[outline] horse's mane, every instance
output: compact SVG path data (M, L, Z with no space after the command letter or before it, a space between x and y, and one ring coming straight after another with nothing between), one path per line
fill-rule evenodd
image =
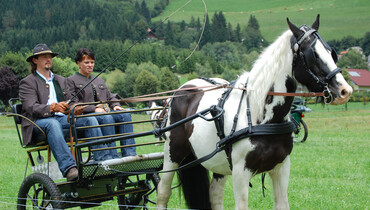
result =
M249 99L253 106L251 108L252 113L255 113L253 119L254 122L258 117L256 116L262 116L264 109L265 101L267 94L275 84L274 91L278 91L279 87L281 86L282 90L279 91L284 91L285 85L285 80L286 76L292 74L292 62L293 54L291 48L290 40L292 33L289 29L280 36L269 46L264 50L254 64L252 70L241 75L237 82L237 88L240 83L244 84L249 76L248 85L248 92L250 99ZM273 83L280 79L284 79L283 84L279 85Z

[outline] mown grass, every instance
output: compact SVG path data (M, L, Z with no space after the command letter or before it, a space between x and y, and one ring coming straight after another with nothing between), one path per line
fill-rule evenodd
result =
M370 148L369 140L370 132L370 106L359 103L348 103L348 111L344 111L344 105L324 107L320 105L306 105L314 111L305 115L304 119L307 123L309 132L306 143L295 144L291 156L291 170L288 194L291 209L369 209L370 205L368 197L370 193L370 158L369 154ZM0 209L14 209L19 186L23 180L26 163L26 152L19 145L18 138L11 118L0 116L0 157L1 161L0 176ZM253 186L250 190L249 199L249 208L254 209L273 209L273 191L270 179L266 177L266 197L263 197L261 187L261 176L259 175L252 179ZM229 178L225 190L224 209L234 209L234 202L231 178ZM185 209L185 203L178 188L173 192L168 208ZM116 201L104 202L102 207L96 209L117 209ZM138 131L151 129L149 125L145 126L142 124L134 129ZM149 117L144 115L132 115L136 119ZM161 147L157 147L153 150L161 150ZM157 198L154 192L152 199ZM147 140L153 140L149 136Z
M298 0L268 0L264 1L244 0L205 0L206 5L208 10L209 18L212 19L214 12L223 11L227 22L233 23L234 30L238 22L243 28L247 25L250 15L254 15L257 19L259 23L261 32L265 39L271 42L284 31L288 29L286 22L287 17L298 26L304 24L311 25L317 14L321 15L319 31L323 38L327 40L340 39L346 36L351 35L357 38L363 37L365 33L369 31L370 17L369 9L370 5L366 0L347 1L343 0L314 0L310 1ZM190 3L185 7L170 18L169 20L173 22L180 22L184 20L189 23L192 16L196 19L199 17L202 22L204 15L204 7L202 1L198 0ZM153 19L154 20L164 19L187 2L189 0L173 0L169 5L164 12L160 16Z

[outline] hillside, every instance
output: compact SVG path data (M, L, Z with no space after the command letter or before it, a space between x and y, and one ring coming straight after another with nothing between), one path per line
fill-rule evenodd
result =
M258 20L262 34L268 41L272 41L284 31L287 29L286 18L289 17L291 21L297 24L312 24L317 14L321 15L320 33L326 40L341 39L346 36L351 35L357 38L363 37L366 32L370 31L370 5L368 0L313 0L309 1L301 0L266 0L262 1L248 0L205 0L206 5L210 19L216 11L223 11L227 21L232 23L234 28L238 22L242 28L245 27L249 19L250 15L254 15ZM202 0L193 1L170 18L171 21L179 22L183 20L189 22L192 16L198 17L203 21L204 13L204 6ZM170 3L162 14L151 20L157 20L164 19L178 8L185 4L189 0L171 0Z

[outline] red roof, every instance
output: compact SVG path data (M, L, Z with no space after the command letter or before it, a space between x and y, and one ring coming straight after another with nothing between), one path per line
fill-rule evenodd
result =
M370 71L363 69L348 69L349 75L351 79L356 85L361 86L370 86Z

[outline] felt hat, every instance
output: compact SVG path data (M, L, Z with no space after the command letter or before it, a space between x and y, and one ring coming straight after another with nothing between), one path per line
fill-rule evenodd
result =
M27 62L31 62L33 58L33 57L43 54L51 54L52 57L54 57L58 55L58 53L55 53L50 50L46 44L38 44L34 47L33 51L33 55L29 56L26 60Z

